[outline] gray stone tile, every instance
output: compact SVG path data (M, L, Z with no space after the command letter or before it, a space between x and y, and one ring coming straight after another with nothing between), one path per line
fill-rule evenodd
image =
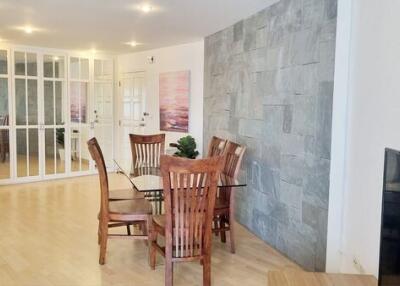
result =
M260 211L256 209L254 209L252 219L253 217L252 226L252 230L260 237L265 241L271 244L276 244L277 223L274 219L269 216L266 215Z
M332 116L333 94L333 82L324 82L320 84L320 94L317 98L317 112L316 114L317 120L315 138L315 154L316 154L325 159L330 159L331 145L331 138Z
M281 157L281 179L286 182L290 184L293 184L298 186L302 186L305 176L305 161L303 157L299 157L294 155L286 155L282 154Z
M256 34L256 48L261 48L266 47L267 43L267 34L268 32L266 27L265 26L261 28L259 28L257 29Z
M245 119L240 119L239 122L239 135L254 138L261 138L262 135L263 121L259 120Z
M307 154L305 162L305 174L303 180L304 184L303 188L303 192L304 200L313 205L327 210L329 203L329 187L330 161L328 160L319 158L308 155Z
M295 155L303 157L305 153L305 146L306 142L305 141L305 137L301 135L292 134L288 134L284 133L281 137L281 147L280 145L281 154L290 155Z
M292 128L293 114L293 106L291 105L286 105L284 106L283 115L283 128L282 128L284 133L291 133Z
M262 160L266 166L267 166L272 169L279 170L280 168L280 163L281 145L271 145L263 144L262 147Z
M234 37L233 37L235 42L243 39L243 21L241 21L237 23L234 26Z
M324 20L325 11L324 10L325 7L324 2L326 0L303 0L303 5L302 10L303 14L303 26L304 28L308 28L318 26L320 26Z
M319 62L319 40L318 42L320 30L321 29L314 27L308 29L300 31L293 36L291 46L291 54L290 56L293 64L298 64L303 65L308 64L315 63Z
M325 0L325 2L326 16L327 20L336 19L337 17L337 0Z
M296 185L290 184L285 181L281 181L280 184L280 201L286 205L297 209L302 209L302 197L303 199L302 192L302 187L300 187ZM302 221L302 219L299 220Z
M317 101L317 96L297 96L294 101L294 105L292 129L293 134L305 136L310 135L314 135L316 126L317 106L316 107Z

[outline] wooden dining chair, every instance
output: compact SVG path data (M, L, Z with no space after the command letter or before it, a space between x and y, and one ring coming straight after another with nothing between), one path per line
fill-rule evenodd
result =
M218 188L214 212L213 232L221 235L221 240L224 244L226 241L226 231L229 231L230 237L230 247L231 253L235 253L235 242L234 219L235 197L234 192L235 188L229 187ZM246 147L232 142L228 142L224 153L226 157L226 159L223 171L221 175L221 180L225 177L230 179L236 180L240 170L241 164L246 148Z
M165 153L165 134L145 135L129 134L131 146L132 158L132 166L133 170L132 171L140 167L143 173L142 175L146 175L146 168L156 168L160 167L160 156Z
M165 286L173 286L173 263L200 260L203 267L203 285L211 285L211 225L213 217L213 212L219 175L223 167L224 156L216 156L212 158L197 160L186 159L163 155L161 158L161 172L163 179L165 210L165 215L155 216L153 218L151 241L150 262L152 269L155 269L156 257L156 251L160 252L165 258ZM157 239L158 234L165 237L165 246L163 247L158 244Z
M222 155L225 149L227 142L227 140L219 138L220 137L213 136L209 144L208 152L207 157L211 157L215 156Z
M100 247L99 264L103 265L105 262L107 243L108 238L122 238L141 239L148 240L151 223L152 205L145 199L126 200L116 201L109 201L109 190L108 177L102 151L95 137L87 142L89 151L98 168L99 175L101 196L100 209L98 217L99 221L98 236L98 240ZM137 224L142 225L143 234L137 235L108 234L109 227L125 226L127 224Z

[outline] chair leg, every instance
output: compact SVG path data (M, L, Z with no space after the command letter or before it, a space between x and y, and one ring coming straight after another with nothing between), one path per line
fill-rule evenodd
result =
M105 263L106 251L107 247L108 231L108 224L106 221L105 223L101 223L100 228L100 248L99 263L100 265L104 265Z
M100 226L100 222L99 220L98 227L98 245L100 245L101 239L101 231Z
M157 235L156 233L152 233L151 241L149 242L149 246L150 266L152 270L155 270L156 260L156 253L157 255L156 247L154 245L157 241Z
M131 233L130 224L128 224L126 225L127 231L127 235L129 235L130 237Z
M147 247L148 253L149 265L152 266L151 261L151 251L152 243L153 229L151 223L152 225L153 220L151 216L148 216L146 221L144 222L146 226L146 232L142 233L145 235L147 235L147 240L145 240L146 245Z
M227 226L225 224L225 219L226 219L225 215L221 216L220 217L219 224L221 231L220 233L221 235L221 241L222 243L226 243L226 234L225 230L221 230Z
M171 259L171 258L166 257L165 264L165 286L173 286L173 263Z
M233 210L230 210L229 219L229 229L230 241L230 245L231 253L234 254L235 252L235 238L234 221L234 215Z
M211 284L211 257L208 255L204 257L203 262L203 286L210 286Z
M218 217L214 217L213 224L213 229L217 230L218 229ZM217 231L215 232L215 236L218 236L219 234L219 232Z

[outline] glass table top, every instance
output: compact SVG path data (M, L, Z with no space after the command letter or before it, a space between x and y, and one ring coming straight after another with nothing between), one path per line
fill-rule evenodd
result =
M144 167L142 168L135 168L132 173L128 176L133 186L140 192L158 192L163 191L163 182L159 168L149 167ZM227 187L243 187L247 184L231 177L221 174L218 183L218 187L222 188Z

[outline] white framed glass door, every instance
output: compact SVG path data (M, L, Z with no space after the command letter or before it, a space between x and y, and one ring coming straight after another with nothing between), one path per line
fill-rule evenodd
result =
M0 180L9 180L12 176L11 162L10 129L10 120L13 118L10 118L11 105L10 88L10 65L9 67L10 58L8 50L4 49L0 49Z
M145 98L146 94L145 89L145 72L137 72L137 73L121 75L119 85L120 89L119 106L119 119L118 123L119 127L119 161L126 171L131 168L132 159L129 135L130 133L138 134L145 134L145 129L146 125L145 118Z
M38 63L38 58L37 53L21 51L16 50L13 54L14 58L14 112L16 152L16 175L18 178L31 177L37 177L41 174L40 163L41 154L39 138L39 131L43 129L39 116L39 100L38 96L39 92Z
M66 90L66 73L65 56L59 55L53 55L45 54L43 57L43 105L44 127L44 143L45 147L44 154L44 172L45 176L63 174L66 172L66 155L67 145L65 141L68 137L66 133L66 125L67 121L66 110L67 103Z
M90 155L88 151L86 143L92 135L89 114L90 107L89 86L89 58L70 57L69 62L69 73L70 77L69 88L70 130L71 161L70 159L71 172L84 172L90 170Z

